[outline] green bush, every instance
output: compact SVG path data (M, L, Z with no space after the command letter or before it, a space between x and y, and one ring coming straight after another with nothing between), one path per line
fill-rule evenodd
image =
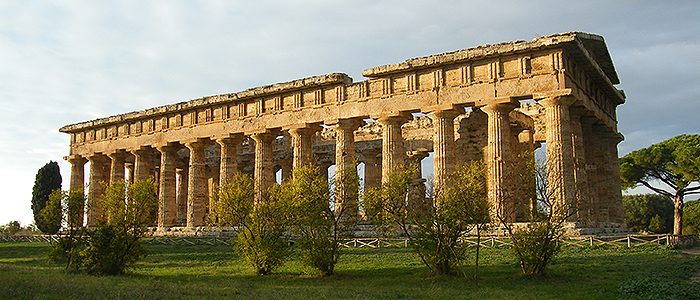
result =
M280 224L278 217L280 217L279 211L275 211L275 204L265 202L258 203L249 216L244 222L243 228L240 229L237 235L237 242L234 247L236 251L241 255L252 269L259 275L266 275L272 273L275 269L283 264L289 255L289 240L284 237L285 227Z
M208 216L208 221L210 225L222 227L227 226L234 226L238 227L236 242L233 248L258 275L267 275L283 264L289 254L289 241L284 235L288 218L287 209L283 202L272 201L271 199L264 199L256 204L252 178L246 174L236 173L227 184L218 187L214 196L211 200L211 210Z
M530 222L526 227L513 229L511 236L513 244L512 248L519 260L521 268L524 274L531 275L542 275L546 267L551 260L560 250L560 246L556 239L561 233L561 227L558 227L555 223L547 221L541 222Z
M98 226L96 230L88 233L89 239L86 248L81 251L82 264L88 274L115 275L122 274L128 268L132 266L140 259L146 256L146 251L141 244L139 240L139 235L120 226L108 224Z

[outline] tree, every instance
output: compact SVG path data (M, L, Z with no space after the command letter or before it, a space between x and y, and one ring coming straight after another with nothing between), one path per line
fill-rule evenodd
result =
M684 230L688 229L692 231L692 232L696 234L700 234L700 200L695 200L691 201L687 201L684 205L684 213L683 224Z
M79 272L82 265L81 251L85 250L86 242L84 237L86 234L82 219L85 200L85 196L82 189L68 192L67 191L55 190L50 196L50 200L60 203L62 211L62 218L66 225L66 234L51 242L52 249L48 256L53 260L57 262L65 261L66 267L66 271L70 273Z
M288 256L289 242L284 237L288 215L288 209L285 202L266 198L256 204L252 178L246 174L236 173L229 183L218 187L212 201L211 209L208 219L209 224L221 227L228 226L237 226L237 236L234 248L245 260L248 265L259 275L267 275L284 262ZM276 193L273 191L267 195Z
M145 181L137 181L127 186L124 181L114 182L107 186L103 195L94 205L99 205L105 213L106 221L101 222L94 231L88 231L88 237L87 246L80 254L85 271L92 274L116 275L121 274L146 254L145 248L141 245L140 240L145 227L154 223L158 207L157 196L157 188L152 177Z
M625 217L625 222L629 228L639 231L649 230L658 233L666 233L670 231L673 226L673 216L674 204L672 199L666 196L655 194L644 194L642 195L626 195L622 197ZM656 218L654 230L651 229L651 220Z
M683 213L683 200L686 195L700 194L700 146L700 135L680 135L670 139L630 153L620 159L620 174L623 188L628 189L640 185L647 187L658 194L670 197L674 200L674 218L673 235L682 235Z
M32 209L36 226L43 232L49 234L55 234L61 224L54 224L58 220L54 218L46 220L42 216L42 210L46 207L49 200L49 195L55 190L60 190L62 181L59 168L58 163L54 161L50 161L41 168L37 172L32 193ZM49 216L55 213L56 208L55 206L51 208L52 211L47 213Z
M318 270L322 276L328 276L333 274L334 268L340 256L340 248L341 228L348 225L348 219L343 217L343 211L333 211L329 204L331 200L328 181L321 175L319 168L304 166L293 171L292 179L278 188L273 196L276 200L287 203L289 208L290 223L292 231L299 239L299 247L302 252L302 257L304 264ZM347 209L342 203L336 206L339 210ZM345 176L345 181L352 181L352 176ZM349 169L347 175L352 175ZM343 183L351 186L350 182Z
M10 221L8 224L0 226L0 233L13 235L20 231L22 228L20 222L17 220L13 221Z
M466 277L461 261L465 259L466 247L459 247L461 237L467 232L475 228L478 233L489 220L489 207L486 191L485 166L481 161L462 166L450 176L450 180L443 190L424 198L419 207L409 207L407 201L411 176L415 171L413 167L397 168L380 188L368 190L365 196L364 203L365 210L371 218L385 228L397 228L408 238L417 254L432 273L442 275L448 275L457 266ZM478 255L475 264L475 278L478 271Z

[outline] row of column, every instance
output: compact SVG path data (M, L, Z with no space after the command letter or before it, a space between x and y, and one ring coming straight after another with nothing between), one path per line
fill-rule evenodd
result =
M620 221L621 207L609 199L619 197L619 169L616 164L617 156L617 141L599 136L592 119L582 119L578 113L570 114L569 107L576 100L571 97L556 97L537 101L545 108L546 129L548 193L559 204L577 202L568 213L585 220ZM226 184L238 169L236 148L246 137L242 133L215 140L201 139L184 143L190 152L188 170L180 173L180 183L176 182L177 162L176 153L182 146L176 143L154 147L160 152L158 227L175 226L178 214L186 210L187 227L203 226L208 198L207 179L205 168L205 149L215 141L222 149L218 184ZM488 195L494 217L500 216L509 221L515 221L515 208L511 174L512 156L510 113L517 105L513 103L498 103L480 107L488 116L487 126L488 134L485 155L488 171ZM387 181L395 166L404 164L405 152L401 126L410 119L408 114L379 117L378 121L382 126L381 178L378 171L377 153L365 154L366 186L374 186ZM112 182L124 180L124 161L129 154L134 156L134 180L146 180L150 174L149 158L151 146L129 152L116 151L107 155L96 155L86 158L91 162L88 199L96 199L104 192L99 182ZM455 170L456 154L454 119L463 111L456 107L448 107L427 113L433 121L434 173L434 186L437 193L446 184L448 177ZM346 171L355 166L354 132L365 123L360 119L342 119L330 124L336 133L336 183L336 210L345 207L348 218L357 215L357 200L342 183L348 175ZM254 174L256 201L265 201L268 189L275 183L273 155L274 142L281 131L269 130L250 135L255 142L255 161ZM312 163L312 137L321 126L315 125L287 129L292 139L293 154L292 169ZM72 165L71 176L71 190L81 189L84 184L84 164L88 161L80 156L68 157ZM102 213L96 206L89 205L87 225L91 227ZM178 188L182 194L187 191L186 208L176 204ZM587 171L596 169L593 177Z

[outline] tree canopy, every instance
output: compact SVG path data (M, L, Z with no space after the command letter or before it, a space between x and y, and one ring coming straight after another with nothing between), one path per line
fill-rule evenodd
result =
M673 226L673 218L674 202L670 197L656 194L644 194L640 195L626 195L622 197L625 217L625 223L631 228L637 231L647 230L657 233L667 233L671 231ZM652 221L655 217L660 223L656 224Z
M620 159L620 174L623 188L627 189L642 185L661 195L667 196L674 199L674 234L678 235L682 233L683 198L688 195L700 194L700 135L679 135L663 142L632 152Z
M49 201L49 197L54 190L60 190L62 182L58 163L54 161L50 161L37 171L35 182L32 193L32 207L35 223L38 229L47 234L55 234L60 227L60 218L55 218L56 213L60 213L60 206L53 205L49 207L49 211L41 212L46 208ZM46 216L52 216L50 218Z

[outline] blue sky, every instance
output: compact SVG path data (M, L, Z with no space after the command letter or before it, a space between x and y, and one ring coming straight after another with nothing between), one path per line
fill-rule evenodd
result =
M0 1L0 191L0 225L15 219L27 224L33 221L30 207L31 193L36 171L50 160L59 161L66 189L68 184L70 165L61 158L68 154L69 138L57 130L64 125L212 95L239 91L252 87L334 72L343 72L361 82L363 69L402 61L409 58L513 40L530 40L538 36L571 31L582 31L602 35L606 41L628 101L618 108L619 129L627 138L619 147L621 155L683 133L699 133L700 89L700 1L578 1L567 4L562 1L336 1L102 1Z

